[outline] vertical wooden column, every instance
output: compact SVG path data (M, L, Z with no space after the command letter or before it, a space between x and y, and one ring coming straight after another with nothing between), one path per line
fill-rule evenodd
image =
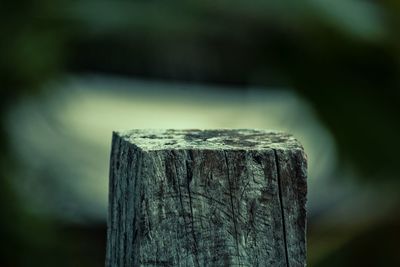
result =
M306 258L306 213L305 208L307 187L306 182L306 158L302 146L291 136L285 133L256 130L134 130L113 133L110 172L109 195L109 209L107 243L106 266L268 266L305 266Z

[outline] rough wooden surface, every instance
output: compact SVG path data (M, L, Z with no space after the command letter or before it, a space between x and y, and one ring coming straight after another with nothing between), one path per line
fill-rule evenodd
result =
M300 144L291 136L283 133L249 130L134 130L113 134L110 172L108 234L106 266L305 266L306 256L305 236L306 218L305 204L306 200L306 157Z

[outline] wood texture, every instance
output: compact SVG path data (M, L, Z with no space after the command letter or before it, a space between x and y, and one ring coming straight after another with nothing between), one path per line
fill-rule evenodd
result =
M113 134L110 170L108 234L106 261L106 266L271 266L305 266L306 258L305 234L306 222L306 157L301 146L292 136L282 133L251 130L134 130Z

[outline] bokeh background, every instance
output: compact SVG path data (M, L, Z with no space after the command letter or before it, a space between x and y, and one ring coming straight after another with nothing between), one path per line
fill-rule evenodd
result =
M255 128L284 130L293 134L303 143L309 158L308 237L308 266L400 266L400 194L400 142L399 138L400 92L400 2L396 0L278 0L238 0L142 1L105 0L55 1L47 0L25 1L2 0L0 7L0 267L36 266L104 266L108 181L108 165L112 130L137 128Z

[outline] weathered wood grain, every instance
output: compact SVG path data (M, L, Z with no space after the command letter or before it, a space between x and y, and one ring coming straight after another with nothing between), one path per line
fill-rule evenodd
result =
M106 261L106 266L265 266L305 266L306 256L305 236L306 220L305 204L307 187L306 182L306 157L300 144L291 136L283 133L252 130L135 130L113 134L110 170L108 234Z

